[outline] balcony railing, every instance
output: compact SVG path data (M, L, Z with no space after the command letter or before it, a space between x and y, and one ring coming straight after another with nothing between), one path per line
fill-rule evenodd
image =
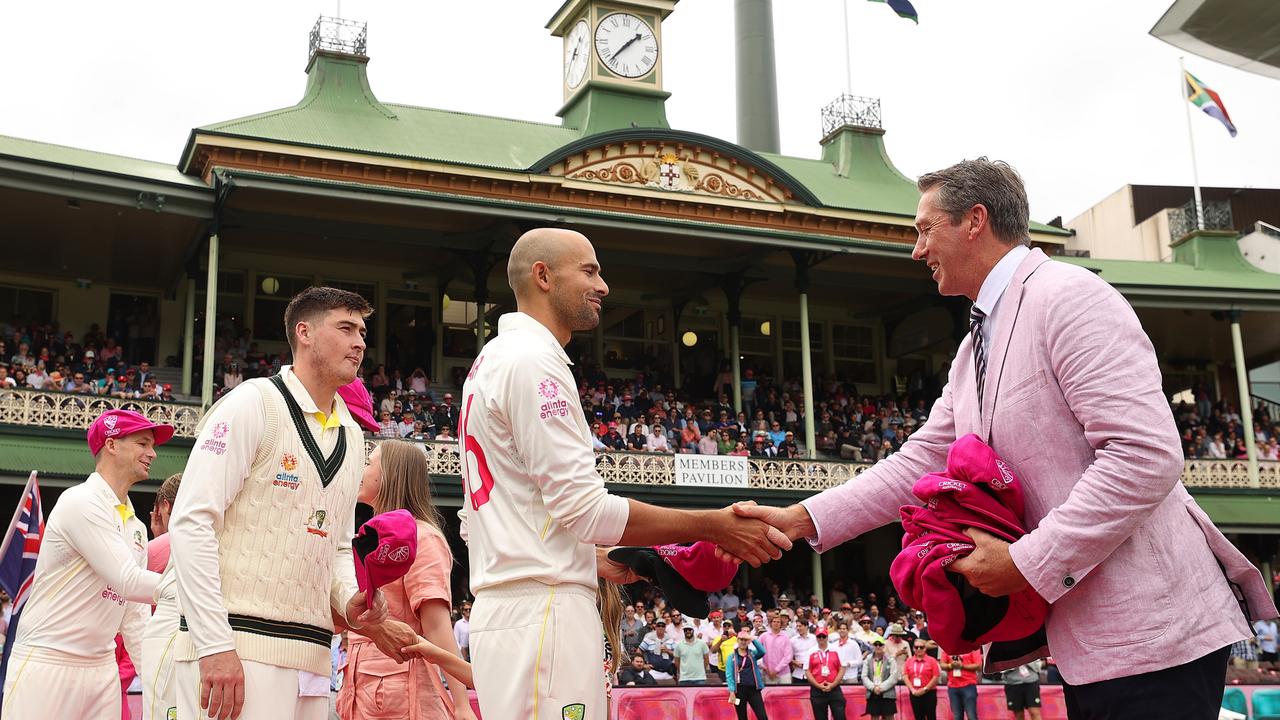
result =
M171 402L151 402L90 395L8 388L0 390L0 425L17 425L41 428L82 431L102 412L115 408L133 409L154 421L174 425L176 436L193 439L201 414L199 405ZM815 492L840 485L869 468L872 464L827 460L749 458L749 488L761 490ZM606 482L629 485L654 486L675 486L672 454L611 452L597 454L596 467ZM1182 477L1183 484L1192 488L1245 489L1249 487L1246 462L1242 460L1187 460ZM428 441L420 443L431 473L439 475L459 475L460 467L456 441ZM1261 489L1280 492L1280 462L1265 461L1259 463ZM379 440L368 439L365 448L371 450Z
M1177 240L1187 234L1199 229L1199 225L1196 205L1193 200L1178 208L1169 208L1169 221L1171 240ZM1222 201L1209 201L1203 203L1204 230L1230 230L1234 229L1232 212L1230 203Z

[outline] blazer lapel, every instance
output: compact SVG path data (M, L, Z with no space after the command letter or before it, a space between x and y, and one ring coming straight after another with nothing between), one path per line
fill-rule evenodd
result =
M1020 313L1024 285L1037 268L1050 259L1038 248L1032 250L1020 264L999 302L999 311L987 360L987 371L984 387L983 405L981 409L981 438L989 442L995 406L998 400L1000 382L1011 339Z

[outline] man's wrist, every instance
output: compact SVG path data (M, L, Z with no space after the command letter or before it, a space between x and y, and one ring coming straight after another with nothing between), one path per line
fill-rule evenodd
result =
M804 504L797 503L785 509L786 517L786 528L780 528L793 541L815 536L817 532L816 525Z

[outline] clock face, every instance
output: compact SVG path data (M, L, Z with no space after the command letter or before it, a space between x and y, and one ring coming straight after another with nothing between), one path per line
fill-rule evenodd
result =
M596 29L594 38L596 51L602 62L615 74L629 78L639 78L649 73L656 65L659 49L654 32L642 19L633 14L620 12L611 14L602 19Z
M588 24L585 20L579 20L566 37L564 65L565 71L565 82L570 89L578 88L584 78L590 61L591 47L590 30Z

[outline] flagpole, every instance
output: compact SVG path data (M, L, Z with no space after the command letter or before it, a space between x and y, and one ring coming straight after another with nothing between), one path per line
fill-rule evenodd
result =
M851 86L851 61L849 31L848 8L848 4L849 0L842 0L844 24L844 40L846 79L846 94L852 95Z
M1193 126L1189 107L1191 103L1186 91L1187 84L1184 58L1180 57L1180 71L1179 82L1186 116L1193 180L1194 202L1197 230L1205 230L1204 215L1204 208L1202 200L1194 142Z

